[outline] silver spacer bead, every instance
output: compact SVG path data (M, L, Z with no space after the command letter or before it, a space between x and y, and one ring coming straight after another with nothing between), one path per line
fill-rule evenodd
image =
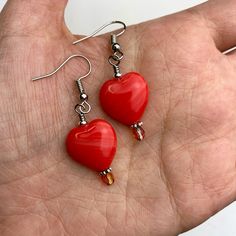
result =
M136 123L132 125L131 124L131 128L137 129L143 126L143 123L144 122L140 121Z
M87 100L88 100L88 95L85 93L81 93L80 96L80 100L84 101Z
M118 43L114 43L112 46L112 50L114 51L118 51L122 48L121 47Z
M102 171L99 173L101 176L105 176L106 175L112 171L112 168L111 167L106 170Z

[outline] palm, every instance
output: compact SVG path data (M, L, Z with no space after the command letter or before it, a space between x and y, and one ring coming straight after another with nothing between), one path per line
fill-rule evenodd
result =
M79 235L91 234L123 235L126 231L127 235L173 235L197 225L234 200L236 196L235 181L235 173L236 150L234 146L236 118L234 103L236 98L234 77L235 73L230 58L222 55L216 48L208 29L196 14L187 12L130 28L120 40L125 56L122 66L123 73L133 70L140 72L146 79L150 87L150 103L143 119L147 135L145 141L137 144L130 136L130 131L125 127L109 119L102 111L97 100L99 88L104 81L112 77L112 69L105 60L109 56L108 35L85 42L81 47L70 46L75 37L57 23L50 27L43 27L43 22L37 32L28 32L22 38L22 32L2 36L1 44L2 52L0 72L1 78L1 158L0 165L1 235L35 235L35 231L43 235ZM95 173L70 161L64 149L64 140L67 132L79 121L72 108L78 101L78 95L74 83L75 77L87 71L81 62L75 60L53 78L33 83L30 78L50 71L72 53L80 53L90 58L93 65L93 75L84 82L93 108L88 118L102 117L110 121L117 130L119 145L117 154L113 166L116 182L112 187L103 186ZM13 6L9 6L1 20L7 17Z

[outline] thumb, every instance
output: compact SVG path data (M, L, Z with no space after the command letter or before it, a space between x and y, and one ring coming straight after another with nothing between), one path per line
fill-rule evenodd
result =
M51 33L62 30L64 26L64 11L68 0L8 0L0 15L0 35L24 35L31 34L35 32Z

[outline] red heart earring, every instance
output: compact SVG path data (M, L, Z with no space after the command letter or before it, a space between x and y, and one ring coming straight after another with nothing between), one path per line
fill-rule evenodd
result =
M115 132L113 128L109 123L104 120L100 119L96 119L88 123L87 123L85 115L91 111L91 107L88 101L88 96L85 92L84 88L82 84L82 80L91 74L91 64L89 60L84 56L75 54L67 58L59 67L49 74L38 77L31 79L34 81L49 77L53 75L58 71L70 60L75 57L79 57L86 60L89 66L89 70L87 74L83 76L76 80L76 83L79 90L80 96L80 104L75 105L75 110L78 114L80 119L79 125L71 130L68 134L66 140L66 148L69 155L73 160L87 167L96 171L100 172L102 179L106 184L110 185L114 182L114 178L111 172L111 164L115 155L117 146L117 138Z
M123 26L123 30L117 34L111 34L111 47L113 54L108 58L109 63L113 66L114 72L114 78L105 82L102 87L100 91L100 100L103 110L110 116L114 119L122 123L131 127L136 139L140 141L144 139L145 133L142 127L143 123L140 120L146 108L148 101L148 86L146 82L143 77L139 74L135 72L130 72L126 74L122 75L119 67L120 63L124 56L121 50L121 47L119 43L117 43L117 38L122 35L126 31L126 26L124 22L118 21L111 21L113 22L104 25L100 28L90 35L74 42L74 45L94 36L103 29L110 25L115 24L120 24Z

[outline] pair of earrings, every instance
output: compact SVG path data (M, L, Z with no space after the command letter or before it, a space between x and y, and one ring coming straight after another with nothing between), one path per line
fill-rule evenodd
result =
M115 155L117 147L117 139L116 134L112 126L106 121L98 118L87 123L86 116L91 110L91 106L88 102L88 96L85 91L82 80L91 74L92 67L90 62L87 57L79 54L76 54L69 57L57 68L52 72L42 76L36 77L32 79L34 81L49 77L56 73L69 61L74 58L79 57L87 62L89 69L86 75L82 76L75 81L79 90L80 98L80 103L75 106L75 112L79 115L80 121L79 126L72 129L67 136L66 143L67 152L72 159L81 164L100 173L103 182L109 185L113 184L114 178L110 167ZM146 108L148 100L148 87L146 82L142 76L135 72L130 72L124 75L121 74L119 65L124 56L120 46L116 39L125 32L126 28L125 22L117 21L112 21L112 22L104 25L90 35L74 42L73 44L75 45L94 36L103 29L112 24L120 24L123 26L123 30L117 34L111 34L111 48L113 53L108 60L113 67L114 71L114 78L105 82L100 91L100 100L103 110L110 116L121 123L130 126L132 129L136 139L140 141L143 140L145 132L142 127L143 124L140 120Z

